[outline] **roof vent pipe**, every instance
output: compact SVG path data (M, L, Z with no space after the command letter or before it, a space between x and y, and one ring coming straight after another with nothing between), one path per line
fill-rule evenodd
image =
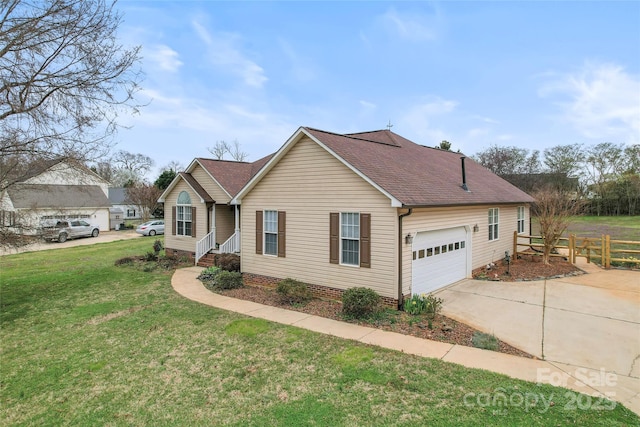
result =
M468 192L469 192L469 190L466 183L466 179L465 160L465 156L461 157L462 180L462 186L461 184L462 189Z

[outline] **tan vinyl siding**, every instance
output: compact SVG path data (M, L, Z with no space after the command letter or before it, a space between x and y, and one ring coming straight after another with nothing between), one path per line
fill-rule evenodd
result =
M235 215L233 206L225 205L216 205L216 243L222 245L228 238L232 236L235 231Z
M216 202L218 204L225 204L230 202L230 198L224 190L212 179L210 174L206 171L198 164L194 166L194 170L190 173L193 177L207 192Z
M391 207L390 200L309 139L305 138L298 142L282 159L242 200L242 272L281 278L291 277L307 283L341 289L346 289L357 286L368 286L383 296L397 299L397 220L396 209ZM358 212L371 214L371 269L329 263L329 220L331 212ZM256 234L256 210L276 210L286 212L286 258L255 254Z
M471 256L471 264L467 270L473 270L489 263L503 259L505 251L512 252L514 231L517 231L517 207L522 205L494 205L463 207L431 208L414 209L412 215L403 218L403 235L410 233L415 236L416 232L435 230L465 226L470 236ZM403 244L403 293L408 294L410 290L412 273L412 246ZM499 208L499 236L497 240L488 241L488 208ZM529 218L529 207L525 205L525 230L528 230ZM479 231L473 233L473 228L477 223Z
M165 203L165 248L181 250L191 252L195 252L196 246L196 242L203 237L208 232L207 227L208 223L207 218L207 208L205 204L200 203L200 198L185 182L181 180L166 198ZM192 206L196 208L196 216L195 220L196 230L196 237L172 235L171 232L172 223L174 220L172 211L172 207L176 206L178 196L182 191L186 191L189 195L191 199Z

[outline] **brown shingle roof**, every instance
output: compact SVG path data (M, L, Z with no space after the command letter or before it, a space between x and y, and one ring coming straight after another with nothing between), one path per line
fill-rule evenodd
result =
M343 159L399 201L406 206L439 206L456 205L533 202L533 198L506 181L481 166L468 157L465 161L466 180L469 191L462 189L462 177L461 158L463 154L423 146L412 142L388 130L383 130L342 135L310 128L302 128L309 134Z
M203 158L196 159L216 180L229 194L233 198L244 186L268 161L274 155L269 155L252 163L211 159Z
M179 176L183 178L200 197L206 202L211 203L215 201L213 199L200 184L191 174L183 172L179 172Z

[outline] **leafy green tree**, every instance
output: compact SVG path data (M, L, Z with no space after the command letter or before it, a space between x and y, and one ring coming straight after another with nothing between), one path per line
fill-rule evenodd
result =
M161 190L165 190L175 178L177 176L177 172L173 170L164 170L156 180L153 185Z

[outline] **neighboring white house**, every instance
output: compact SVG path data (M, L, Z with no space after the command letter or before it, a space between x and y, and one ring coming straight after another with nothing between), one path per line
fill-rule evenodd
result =
M128 219L132 220L141 218L141 214L140 209L136 206L129 203L126 188L120 187L113 187L108 189L108 197L111 204L112 208L122 210L122 219Z
M25 230L34 230L39 226L42 220L62 218L82 218L100 227L101 232L109 230L109 213L110 203L107 196L109 183L92 171L81 164L66 160L58 160L49 162L6 189L0 195L0 226L21 228Z

